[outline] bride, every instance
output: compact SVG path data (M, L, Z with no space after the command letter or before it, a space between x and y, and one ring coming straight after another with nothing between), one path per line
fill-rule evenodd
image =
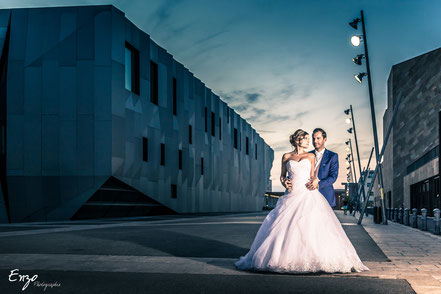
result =
M309 145L309 134L300 129L290 136L290 141L294 148L293 152L284 154L282 160L282 170L281 179L285 179L286 171L292 183L292 189L287 189L284 195L279 198L276 205L265 218L256 235L249 252L234 263L237 268L243 270L247 269L259 271L287 272L291 273L324 272L332 273L337 272L347 273L353 271L360 272L369 269L362 263L330 205L323 195L317 190L308 190L305 185L310 179L315 177L315 154L304 151Z

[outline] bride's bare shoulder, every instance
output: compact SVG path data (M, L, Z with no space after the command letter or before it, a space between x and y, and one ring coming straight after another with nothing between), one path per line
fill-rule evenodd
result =
M306 156L306 158L307 158L312 162L316 161L315 160L315 156L316 157L314 153L312 153L308 152Z
M284 162L290 159L292 155L291 152L286 152L288 153L284 153L282 156L282 161Z
M310 152L309 151L306 155L306 157L310 159L314 159L315 158L315 154Z

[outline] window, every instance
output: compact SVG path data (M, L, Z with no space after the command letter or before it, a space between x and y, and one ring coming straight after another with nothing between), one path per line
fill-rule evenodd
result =
M222 130L221 117L219 117L219 140L223 139L222 138L221 135L222 137L221 130Z
M177 115L177 82L176 78L173 78L173 114L176 115Z
M234 148L237 149L237 130L238 129L234 128Z
M150 62L150 99L153 104L158 105L158 66L155 62L151 61Z
M140 89L139 85L140 85L139 62L139 51L127 42L125 44L125 88L130 91L138 95L140 94Z
M230 121L229 112L229 108L227 105L227 123L231 122Z
M192 144L192 127L193 126L189 125L189 144Z
M255 158L257 161L257 142L255 145Z
M165 164L165 144L161 143L161 162L160 164L164 166Z
M202 156L201 161L201 175L205 174L204 173L204 159Z
M214 112L211 112L211 130L212 136L215 136L215 116Z
M143 161L148 161L148 139L144 137L142 138L143 140L143 150L142 154L143 158Z
M250 154L249 153L249 139L250 138L246 137L246 155Z
M182 169L182 150L179 150L179 158L178 163L179 161L178 166L178 167L181 171Z
M171 197L173 198L177 198L177 185L175 184L171 184Z
M207 132L207 107L205 107L205 132Z

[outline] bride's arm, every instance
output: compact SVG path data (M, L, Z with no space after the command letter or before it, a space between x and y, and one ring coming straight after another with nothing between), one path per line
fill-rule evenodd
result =
M285 163L289 156L288 154L283 154L282 158L281 167L281 171L280 180L283 186L286 188L284 181L285 181L286 174L287 170L286 165Z
M316 157L314 153L308 153L310 154L309 159L311 161L311 165L310 178L314 178L315 176L315 157Z

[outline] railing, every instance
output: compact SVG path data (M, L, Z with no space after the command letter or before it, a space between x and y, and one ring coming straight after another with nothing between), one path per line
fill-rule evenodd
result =
M264 205L262 209L263 210L269 210L273 209L276 206L278 198L280 198L280 196L270 194L266 193L264 197L265 199Z

